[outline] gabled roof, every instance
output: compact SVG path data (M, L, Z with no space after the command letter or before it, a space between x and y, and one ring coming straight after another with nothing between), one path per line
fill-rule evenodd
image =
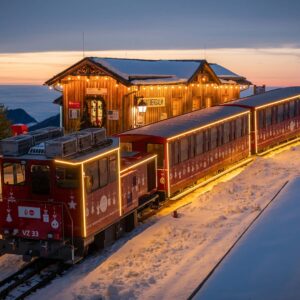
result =
M277 89L271 90L267 92L242 98L234 101L229 102L228 105L238 105L250 107L259 107L265 105L271 104L276 101L279 101L284 99L296 97L300 97L300 89L299 85L294 87L279 88Z
M220 83L219 79L206 60L155 60L133 59L104 58L92 57L87 57L72 66L48 80L45 84L50 85L60 80L64 77L70 75L77 75L76 70L85 65L87 65L93 69L98 68L99 76L104 74L113 76L119 81L128 86L133 85L158 84L166 84L187 83L191 82L198 73L204 69L214 78L215 82ZM98 73L94 70L92 75Z
M246 80L246 78L237 74L222 66L218 64L213 63L209 63L210 66L218 77L225 83L228 82L233 81L239 84L251 85L252 84L250 81Z
M241 107L217 106L212 107L195 111L178 116L167 119L138 128L127 131L120 134L117 136L135 136L140 135L160 137L167 139L191 130L193 130L225 119L249 111L246 109Z

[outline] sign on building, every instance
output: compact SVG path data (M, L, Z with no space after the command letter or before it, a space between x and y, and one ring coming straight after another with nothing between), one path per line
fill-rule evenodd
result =
M107 95L107 88L86 88L86 94L89 95Z
M119 111L117 110L108 110L107 113L107 119L110 120L119 120Z
M138 101L138 105L139 103L139 102L143 101L147 104L147 108L152 107L164 107L165 105L165 97L152 97L150 98L139 98Z

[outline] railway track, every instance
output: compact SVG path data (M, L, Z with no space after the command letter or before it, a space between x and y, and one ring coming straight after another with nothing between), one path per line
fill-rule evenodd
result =
M38 289L46 285L50 282L57 276L63 273L69 266L57 261L42 259L36 259L15 273L0 282L0 300L8 300L12 299L16 300L23 299Z

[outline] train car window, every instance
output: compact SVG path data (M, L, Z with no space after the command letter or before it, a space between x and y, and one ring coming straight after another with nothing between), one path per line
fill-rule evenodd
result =
M188 139L189 138L185 137L180 140L180 154L181 162L186 161L188 158L188 151L189 153L188 146Z
M120 144L121 152L132 152L132 143L128 142L123 142Z
M242 118L237 118L236 123L236 137L237 139L241 137L242 135Z
M109 159L109 182L111 183L116 181L117 177L117 161L116 156L110 156Z
M258 125L259 129L261 129L265 128L265 111L262 109L258 111Z
M170 145L172 145L171 148L172 153L170 153L170 154L172 165L175 165L179 163L180 161L180 156L179 141L175 141Z
M60 188L78 188L79 186L79 177L80 171L79 173L79 168L75 167L56 167L56 185Z
M230 124L231 123L227 122L225 123L224 124L224 144L228 143L230 140Z
M248 119L250 117L246 116L242 119L244 119L244 127L243 136L248 135L249 128L247 127L249 126Z
M266 108L266 127L267 127L271 125L272 125L272 109L270 108Z
M149 192L156 188L156 175L153 176L153 174L156 174L156 170L155 161L152 161L147 164L147 187L148 187L147 191Z
M163 168L164 164L164 145L162 144L156 144L148 143L147 146L147 151L148 153L157 154L157 164L159 168Z
M210 129L206 130L203 133L203 152L206 152L210 150Z
M299 116L300 114L300 99L298 99L297 101L296 99L297 106L296 110L297 112L297 116Z
M273 106L272 109L272 123L273 125L278 123L278 108L277 106Z
M285 104L285 120L289 120L290 118L290 103L288 102L286 103Z
M217 132L218 137L217 142L217 146L222 146L224 143L224 124L222 124L218 126L218 134Z
M196 155L202 154L203 152L203 132L200 132L196 134Z
M284 119L284 106L282 105L278 105L278 112L277 110L278 121L279 123L283 121Z
M212 129L211 127L211 144L210 142L211 146L211 150L215 149L217 146L217 127L213 127Z
M100 180L100 187L103 187L107 185L108 183L108 159L106 158L102 158L104 159L99 160L99 164Z
M3 163L4 183L4 184L11 185L24 185L25 183L25 165L23 165L19 163Z
M31 168L31 190L33 194L44 195L48 195L50 192L50 167L47 165L32 165Z
M191 158L195 157L195 135L191 135L189 138L189 157Z
M291 101L290 104L289 109L290 107L290 114L291 118L295 117L296 116L295 113L295 101Z
M99 174L98 161L94 161L85 165L85 181L86 192L88 193L92 193L90 192L94 191L99 188Z

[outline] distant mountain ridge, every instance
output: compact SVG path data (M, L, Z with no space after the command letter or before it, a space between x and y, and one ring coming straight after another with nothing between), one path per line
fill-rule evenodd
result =
M55 126L59 127L60 125L60 115L58 114L50 117L40 122L37 122L37 120L31 116L23 109L19 108L20 109L11 109L7 110L7 117L13 125L14 124L27 124L25 125L35 124L29 127L30 132L31 131L42 128L50 126Z
M7 117L10 121L13 124L17 124L19 123L24 124L37 123L36 119L35 119L27 113L24 109L19 108L17 109L8 109L7 112Z

